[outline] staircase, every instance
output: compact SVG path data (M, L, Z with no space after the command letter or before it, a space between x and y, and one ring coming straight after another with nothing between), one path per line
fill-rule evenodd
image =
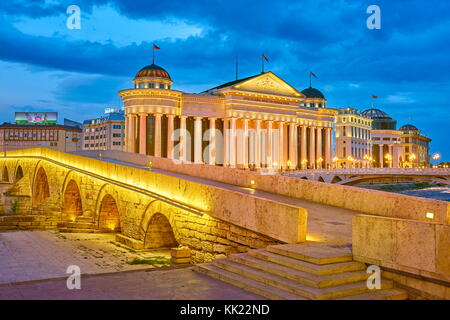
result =
M60 232L71 233L94 233L99 232L101 231L97 230L97 226L94 222L94 220L92 217L88 217L78 216L75 221L71 222L67 222L58 228Z
M308 242L303 244L295 244L275 245L262 249L251 250L246 253L233 254L226 258L217 259L211 263L197 264L194 270L220 280L231 284L268 299L280 300L326 300L331 299L354 300L403 300L407 299L406 291L393 287L393 281L381 280L381 290L371 290L367 287L366 280L371 275L366 273L366 264L353 261L351 249L335 246Z

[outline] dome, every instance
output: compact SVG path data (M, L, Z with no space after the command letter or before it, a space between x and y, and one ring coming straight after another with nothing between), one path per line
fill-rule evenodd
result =
M391 117L389 117L389 115L382 111L378 109L369 109L362 112L361 115L367 118L378 119L391 119Z
M157 65L153 64L152 64L143 68L136 74L136 78L149 77L161 78L165 78L171 80L169 73L163 68Z
M401 127L400 128L399 130L402 131L419 131L418 128L410 124L407 124Z
M317 89L310 87L305 89L301 92L307 97L305 98L316 98L325 99L325 98L322 92Z

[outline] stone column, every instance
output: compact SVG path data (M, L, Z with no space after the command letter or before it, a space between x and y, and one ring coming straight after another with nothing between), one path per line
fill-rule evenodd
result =
M162 114L154 114L155 118L155 137L154 152L154 156L157 157L161 157L161 138L162 140L161 133L161 122Z
M310 168L314 169L316 167L315 164L315 144L316 146L315 139L315 127L309 127L310 131L310 153L309 160Z
M187 137L186 128L186 120L187 116L180 116L180 139L179 137L180 143L180 149L179 147L180 155L180 161L185 162L187 158L186 141L186 135Z
M128 114L126 114L125 119L125 148L123 148L123 151L128 152L130 152L130 115Z
M384 167L383 163L384 161L383 148L383 144L379 144L379 150L380 164L380 168L383 168Z
M202 163L202 117L195 117L194 124L194 163L198 164Z
M217 155L216 146L216 141L215 128L215 124L216 118L209 118L210 123L209 128L210 135L209 148L209 164L211 165L215 165L216 161L216 153Z
M294 124L294 155L293 153L294 158L293 165L294 169L297 169L298 167L298 129L297 131L298 125L296 124Z
M235 118L231 118L230 121L230 134L229 138L230 144L230 167L235 168L236 166L236 123L237 119Z
M138 117L134 114L131 114L130 117L130 121L129 119L130 124L128 132L129 140L129 152L136 152L136 117Z
M284 134L284 124L283 122L279 122L279 135L278 140L279 138L278 145L278 158L279 168L285 167L284 159L283 154L284 156L284 138L283 140Z
M229 166L229 119L223 119L223 155L224 159L223 162L223 166L225 167Z
M273 121L267 121L267 141L266 150L267 148L266 157L267 161L266 162L267 164L267 168L272 168L273 157L272 152L273 140L272 131L272 127Z
M261 126L261 120L255 120L256 122L255 144L255 168L259 169L260 168L261 168Z
M295 124L293 123L289 123L289 160L290 166L289 164L289 169L293 169L295 167L294 164L294 158L295 158L294 154L295 146L294 142L295 136L294 132L295 128Z
M326 127L326 150L325 165L327 169L330 168L331 168L332 158L332 147L331 149L332 141L332 136L331 131L332 129L328 127L327 129Z
M306 163L302 160L307 160L307 127L304 125L301 126L302 131L301 136L301 167L303 170L307 168L307 163Z
M316 167L319 169L323 168L322 167L322 163L324 162L320 162L318 161L321 157L323 161L322 146L322 127L317 127L316 129L317 133L317 137L316 152Z
M244 119L243 122L243 141L242 145L243 159L243 168L246 169L248 168L249 158L249 137L248 129L249 131L248 124L249 119Z
M146 148L146 134L147 114L140 114L139 117L140 121L139 134L139 153L145 155L147 151Z
M168 131L167 136L168 134L167 141L167 157L170 159L174 159L173 151L174 147L174 119L175 115L168 115Z

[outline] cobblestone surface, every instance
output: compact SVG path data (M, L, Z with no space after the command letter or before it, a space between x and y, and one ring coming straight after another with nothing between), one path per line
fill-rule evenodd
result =
M154 268L150 265L131 265L126 263L135 259L146 259L156 256L170 257L168 250L163 251L159 250L148 252L134 252L111 243L114 239L114 234L90 234L60 233L56 231L18 231L0 233L0 284L63 277L67 277L66 270L71 265L79 266L82 274L93 274L115 272L130 270Z

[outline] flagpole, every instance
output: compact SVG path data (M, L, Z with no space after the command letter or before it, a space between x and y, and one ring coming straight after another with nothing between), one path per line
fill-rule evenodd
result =
M310 75L310 87L312 87L312 78L311 71L309 77Z
M264 73L264 57L263 59L264 55L263 53L262 56L262 73Z
M153 44L153 53L152 60L152 64L154 64L155 52L155 48Z

